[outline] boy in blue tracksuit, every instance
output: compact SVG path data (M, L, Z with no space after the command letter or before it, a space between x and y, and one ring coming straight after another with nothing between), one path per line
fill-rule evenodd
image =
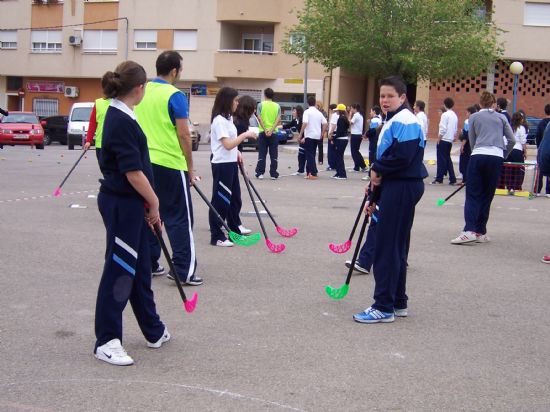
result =
M377 158L371 168L371 187L379 186L380 194L373 267L375 280L374 303L364 311L354 315L354 320L361 323L394 322L394 316L404 317L408 315L406 288L407 257L410 234L414 218L415 207L425 191L423 180L428 174L423 162L425 142L419 121L409 108L407 102L405 83L399 77L393 76L382 80L380 90L380 103L382 110L386 115L386 121L380 133L377 150ZM369 201L366 208L371 216L376 205Z

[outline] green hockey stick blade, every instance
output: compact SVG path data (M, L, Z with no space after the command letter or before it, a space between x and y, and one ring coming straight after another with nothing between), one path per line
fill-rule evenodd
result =
M437 201L436 205L438 206L442 206L445 202L446 201L442 198L439 198Z
M349 286L348 284L344 284L339 288L334 288L328 285L325 288L327 295L331 298L335 300L339 300L344 298L347 294L349 290Z
M229 235L230 239L235 243L241 246L247 246L245 247L251 246L257 243L258 243L261 238L261 237L260 233L254 233L250 235L244 236L230 230Z

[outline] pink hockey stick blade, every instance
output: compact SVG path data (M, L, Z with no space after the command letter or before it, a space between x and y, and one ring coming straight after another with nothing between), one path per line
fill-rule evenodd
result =
M277 226L276 229L279 234L284 237L292 237L296 235L298 231L298 229L297 228L287 229Z
M194 293L192 297L188 300L184 302L184 307L187 312L190 313L194 311L197 303L198 298L198 294L196 293Z
M329 249L334 253L341 254L347 252L350 248L352 244L352 240L348 240L344 243L339 245L333 244L334 243L329 244Z
M55 197L59 197L61 194L61 188L59 187L57 187L54 192L53 195Z
M266 239L266 244L270 251L274 253L280 253L284 251L286 247L285 244L276 244L272 243L269 239Z

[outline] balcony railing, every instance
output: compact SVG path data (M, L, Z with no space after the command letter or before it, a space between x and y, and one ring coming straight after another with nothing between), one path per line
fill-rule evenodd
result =
M221 53L242 54L264 55L275 55L279 54L277 52L269 51L252 50L236 49L218 49L218 52Z

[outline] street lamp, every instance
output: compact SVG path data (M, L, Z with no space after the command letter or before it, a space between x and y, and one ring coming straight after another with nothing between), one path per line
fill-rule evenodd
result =
M517 96L518 80L519 74L521 74L523 70L523 64L520 62L516 61L512 63L511 63L509 68L510 72L514 75L513 90L513 94L512 113L515 113L516 111Z

